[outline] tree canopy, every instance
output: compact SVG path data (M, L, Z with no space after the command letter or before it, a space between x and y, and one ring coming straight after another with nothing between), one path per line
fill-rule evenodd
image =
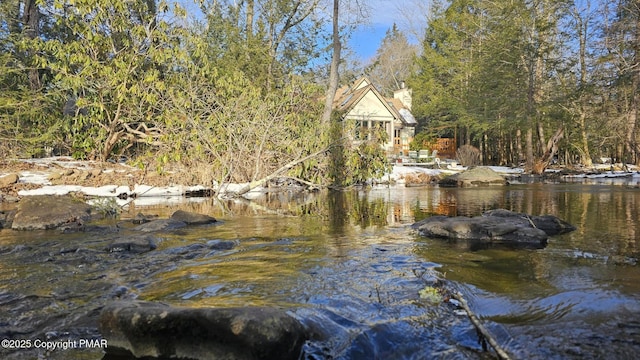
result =
M422 44L421 54L417 61L418 69L410 79L410 84L414 89L414 109L423 131L439 136L451 136L452 129L456 129L460 144L472 144L481 148L485 163L518 164L523 161L530 172L541 172L557 154L566 162L591 165L592 158L610 158L618 162L640 163L637 118L640 38L639 5L632 1L551 1L545 0L500 2L480 0L454 0L434 4Z

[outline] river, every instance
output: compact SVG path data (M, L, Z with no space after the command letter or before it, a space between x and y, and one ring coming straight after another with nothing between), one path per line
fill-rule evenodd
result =
M475 330L466 316L457 314L453 305L422 298L419 290L440 285L451 291L460 291L481 321L513 359L634 359L640 351L640 272L636 263L640 252L640 189L622 184L543 184L537 183L485 188L377 188L367 191L274 194L252 201L221 201L209 198L155 206L130 206L120 217L126 220L141 212L167 217L178 208L207 214L222 220L220 225L188 228L161 234L157 249L143 254L109 253L103 249L119 233L63 234L42 231L32 232L0 231L0 338L51 341L101 339L96 320L101 308L109 301L132 298L193 307L265 305L289 309L300 321L325 333L324 339L306 343L304 359L490 359L493 353L483 351ZM497 207L535 215L552 214L578 227L576 231L551 238L545 249L478 248L467 244L420 237L407 225L434 214L473 216ZM33 347L19 351L0 349L1 358L102 359L101 348L47 349ZM219 240L234 240L235 248L211 252L206 245ZM106 220L102 225L114 225L116 220Z

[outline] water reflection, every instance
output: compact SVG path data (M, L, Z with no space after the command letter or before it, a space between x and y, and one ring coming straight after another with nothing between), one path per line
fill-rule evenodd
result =
M426 280L415 274L426 273L445 278L467 297L468 302L507 349L517 358L624 358L640 350L640 272L637 267L640 206L640 190L621 186L592 186L581 184L532 184L485 188L376 188L365 191L331 192L266 195L254 201L207 199L168 206L141 207L132 204L122 216L127 219L141 212L166 217L180 209L212 215L223 220L222 226L190 228L159 235L158 250L142 255L110 254L103 251L110 238L96 235L0 231L0 313L0 334L21 331L25 334L53 331L96 335L92 322L102 305L116 297L133 297L191 306L224 306L267 305L296 309L298 318L336 338L308 344L308 354L346 359L365 357L414 358L484 358L472 327L465 318L452 317L449 306L424 304L418 295ZM512 250L493 248L471 251L462 245L417 236L407 225L434 214L474 216L497 207L535 215L552 214L575 225L579 230L552 238L544 250ZM212 241L234 241L234 248L214 251L207 246ZM57 358L71 357L61 352Z

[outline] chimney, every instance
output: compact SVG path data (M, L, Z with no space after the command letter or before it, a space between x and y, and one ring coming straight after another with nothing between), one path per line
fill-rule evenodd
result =
M401 81L400 85L400 89L394 91L394 99L398 99L402 102L403 106L410 110L411 110L412 104L412 90L407 88L405 82Z

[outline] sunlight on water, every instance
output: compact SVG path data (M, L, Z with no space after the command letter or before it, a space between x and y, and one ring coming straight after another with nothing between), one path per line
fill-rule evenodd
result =
M188 228L158 235L157 250L143 254L108 254L104 249L118 234L104 235L0 232L0 318L12 320L0 325L0 331L69 331L75 334L95 334L90 325L102 304L115 298L154 300L182 306L232 306L265 305L290 309L296 318L329 338L307 344L306 351L311 358L484 358L472 326L465 317L456 316L449 304L429 304L420 299L418 291L442 277L453 290L461 291L473 309L515 358L600 358L606 355L623 358L640 350L640 272L637 267L640 211L640 191L620 186L572 184L545 185L531 184L484 188L378 188L365 192L302 194L292 198L278 193L252 202L237 200L221 202L213 199L168 206L132 207L122 217L131 218L140 212L167 217L179 209L207 214L223 220L220 225ZM407 225L431 215L474 216L497 207L536 215L553 214L577 226L577 231L551 238L547 247L540 250L516 250L497 247L471 249L467 244L420 237Z

